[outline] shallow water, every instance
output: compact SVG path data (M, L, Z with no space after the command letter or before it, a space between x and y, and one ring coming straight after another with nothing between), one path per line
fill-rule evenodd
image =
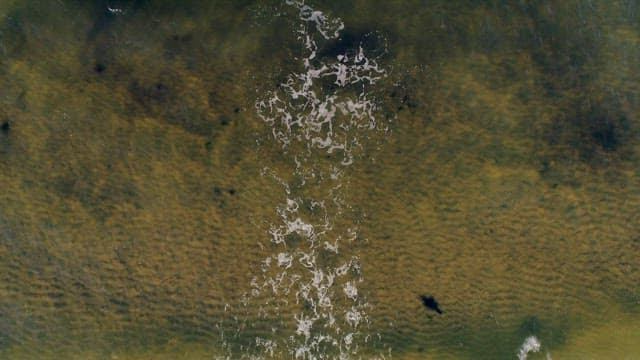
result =
M583 359L640 358L640 220L639 121L640 5L635 1L543 1L531 4L515 1L214 1L5 1L0 1L0 222L0 357L11 359L202 359L277 358L518 359Z

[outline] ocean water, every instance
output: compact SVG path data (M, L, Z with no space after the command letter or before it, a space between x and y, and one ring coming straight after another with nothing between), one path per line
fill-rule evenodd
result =
M308 0L186 1L18 1L0 1L0 359L640 359L640 74L640 4L636 1L312 1Z

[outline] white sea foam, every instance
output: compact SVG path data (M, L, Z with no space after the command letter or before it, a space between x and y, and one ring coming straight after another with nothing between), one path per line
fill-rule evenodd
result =
M278 266L283 267L289 269L292 265L293 258L290 254L286 253L280 253L277 255L278 265Z
M350 359L358 356L358 344L371 338L361 328L368 323L367 306L356 285L363 280L357 254L341 253L341 242L351 242L358 238L357 227L348 228L345 233L336 228L335 222L349 207L344 200L342 181L345 167L354 162L354 151L362 146L360 139L365 131L370 131L378 127L375 115L378 106L369 95L370 88L387 73L359 47L333 58L318 58L318 41L338 38L345 26L340 19L332 18L301 1L285 0L286 4L297 10L301 25L296 33L306 54L300 60L299 71L294 71L275 90L269 91L255 104L257 113L271 128L273 138L286 153L295 149L296 153L290 155L296 174L302 180L295 189L304 189L307 180L314 179L314 183L324 183L329 192L319 198L293 197L293 187L266 166L261 175L270 177L283 186L286 197L282 205L275 208L279 220L269 225L270 245L260 245L271 253L261 263L261 269L251 281L251 295L255 298L266 297L267 301L259 306L260 312L269 303L283 303L300 307L293 317L296 329L279 329L284 333L292 334L283 341L280 336L273 339L256 338L255 348L263 350L263 356L272 358L293 357L297 359ZM340 154L328 172L316 165L317 154Z
M541 342L534 336L528 336L524 341L519 350L517 355L519 360L526 360L529 353L536 353L540 351L542 347ZM552 360L549 352L547 352L546 355L547 360Z
M275 351L277 347L277 343L275 341L258 337L256 339L256 344L258 347L262 347L266 353L267 353L271 356L273 356Z
M315 23L317 31L326 39L335 38L339 36L339 32L345 27L343 23L339 18L331 19L322 12L315 10L308 5L304 4L304 1L286 0L285 3L295 7L299 10L299 18L304 21Z
M346 296L355 302L357 299L358 292L357 288L353 282L348 282L343 286L343 290Z
M263 98L256 102L257 114L272 127L272 135L285 149L294 141L304 143L309 150L313 148L325 151L330 154L339 151L343 154L342 165L352 164L352 149L358 145L358 130L376 128L376 103L368 97L367 88L386 75L385 71L375 60L367 58L361 46L353 56L346 54L339 55L334 59L316 59L318 47L314 38L303 26L298 32L308 54L302 60L302 71L290 74L277 90L271 91ZM296 1L286 1L300 10L300 18L306 22L314 22L321 35L326 39L337 37L344 26L340 20L331 21L324 14ZM328 81L336 85L343 93L322 87ZM299 168L301 159L296 157L295 161Z

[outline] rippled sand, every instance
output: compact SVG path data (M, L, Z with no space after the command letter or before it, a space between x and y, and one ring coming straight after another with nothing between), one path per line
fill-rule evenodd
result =
M352 165L341 167L341 201L349 205L343 213L332 213L332 234L346 234L357 225L357 238L342 243L340 257L358 256L362 275L357 295L366 302L369 324L357 330L372 337L360 351L363 359L382 354L400 359L515 359L526 337L536 335L542 350L528 359L640 358L640 291L640 231L639 111L640 9L635 1L599 3L573 0L523 4L519 2L315 1L314 7L344 22L341 39L320 43L319 56L328 60L361 44L366 55L377 59L388 75L367 92L376 103L380 129L361 134ZM280 1L185 1L178 5L168 1L4 1L0 2L0 205L0 357L12 359L202 359L231 353L233 359L255 349L256 336L281 341L296 329L293 315L305 310L298 305L276 307L267 297L244 299L265 258L273 254L268 229L280 220L276 208L287 202L280 178L301 198L317 198L328 192L328 182L302 183L291 157L300 147L284 152L256 111L255 103L299 69L305 50L296 37L299 13ZM326 172L343 160L341 152L308 158L319 169ZM420 295L434 296L442 315L423 306ZM310 206L304 216L318 216Z

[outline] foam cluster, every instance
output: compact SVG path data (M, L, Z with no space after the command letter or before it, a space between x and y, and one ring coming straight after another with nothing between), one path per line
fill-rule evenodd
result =
M304 45L307 54L301 59L302 71L290 74L277 90L269 91L265 97L256 103L257 114L271 126L274 139L286 149L293 141L302 142L309 151L314 148L323 150L329 153L340 152L344 155L342 163L346 165L352 162L352 148L359 145L359 131L366 129L370 130L376 127L376 103L368 97L368 89L387 73L376 61L368 58L361 46L350 54L341 54L332 59L317 59L318 46L315 35L309 32L307 23L314 24L322 40L337 38L344 25L339 19L330 20L322 12L314 10L298 1L286 1L298 9L303 23L297 35Z
M340 154L329 168L331 173L316 177L315 185L327 190L325 194L312 198L304 195L294 196L290 185L266 166L262 176L269 176L283 186L285 201L275 209L279 221L269 224L267 254L251 283L250 296L273 309L296 309L289 320L281 323L292 324L290 329L273 329L286 336L260 337L256 338L256 347L263 350L258 358L332 359L348 359L359 358L363 345L372 340L366 329L368 322L367 310L370 306L357 286L364 281L358 255L343 248L343 244L355 241L358 237L358 227L338 228L335 221L349 205L345 203L342 184L344 173L342 169L354 162L354 149L362 147L360 140L367 132L378 128L376 117L377 104L369 95L370 88L387 73L374 59L369 59L361 46L330 58L318 57L318 50L324 41L337 41L345 25L340 19L332 18L300 1L286 0L286 4L297 10L301 24L296 33L303 47L304 56L291 59L298 62L299 70L289 74L284 82L256 102L257 115L271 127L273 139L296 165L295 175L304 179L309 175L324 172L316 160L322 154ZM305 181L301 181L295 194L304 194Z

